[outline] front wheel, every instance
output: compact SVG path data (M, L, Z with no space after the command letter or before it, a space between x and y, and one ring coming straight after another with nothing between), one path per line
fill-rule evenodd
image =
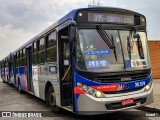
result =
M60 109L56 104L56 96L54 90L52 86L50 86L48 90L47 98L47 102L52 111L56 113L60 113Z

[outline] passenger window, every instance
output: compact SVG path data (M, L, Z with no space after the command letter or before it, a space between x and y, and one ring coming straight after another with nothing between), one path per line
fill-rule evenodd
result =
M44 57L44 38L43 38L39 40L37 44L38 46L38 54L37 52L38 58L38 64L44 63L45 62Z
M42 51L38 53L38 64L44 63L44 51Z
M20 51L18 52L19 56L18 54L18 60L21 56L20 55Z
M37 54L35 52L33 55L33 64L36 65L37 63Z
M26 57L24 57L20 60L22 60L22 66L26 66Z
M21 62L21 66L26 66L26 60L25 53L25 49L22 49L22 55Z
M40 39L40 42L39 51L44 50L44 38Z
M16 59L20 58L19 57L19 52L17 52Z
M47 56L46 61L49 62L53 62L57 61L57 45L56 36L56 32L52 32L47 38L46 43L46 58Z
M22 49L20 52L20 58L22 58L23 54Z
M33 64L36 65L37 63L37 45L36 41L33 45Z
M17 58L16 63L16 67L19 67L19 60Z
M23 56L25 56L25 49L23 49Z
M54 33L51 33L48 37L46 44L47 48L51 47L56 46L56 32L52 32Z
M19 52L17 52L16 59L16 67L19 67Z
M33 45L33 53L36 53L37 52L37 48L36 41Z

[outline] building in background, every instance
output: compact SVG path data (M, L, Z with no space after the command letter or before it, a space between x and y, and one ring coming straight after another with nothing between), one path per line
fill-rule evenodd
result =
M152 78L156 79L159 78L160 78L160 40L150 40L149 42L148 40L149 49L150 57L152 68Z

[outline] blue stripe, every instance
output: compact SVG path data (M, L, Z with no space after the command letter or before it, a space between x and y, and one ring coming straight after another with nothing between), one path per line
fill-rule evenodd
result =
M90 80L79 75L75 72L75 81L78 82L79 82L88 86L96 86L105 85L116 84L120 84L122 86L128 84L128 89L126 88L123 90L127 90L125 89L130 90L140 88L142 88L146 86L146 85L150 83L151 79L151 75L147 78L145 79L132 81L120 82L105 83L100 83ZM141 84L140 86L136 86L135 84L140 83L144 83L145 81L145 84Z

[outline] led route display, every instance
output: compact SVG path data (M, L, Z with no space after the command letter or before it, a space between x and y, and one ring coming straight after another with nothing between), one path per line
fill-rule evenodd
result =
M129 15L115 14L101 13L88 13L88 21L93 22L103 22L112 23L127 24L134 25L134 16L133 15Z

